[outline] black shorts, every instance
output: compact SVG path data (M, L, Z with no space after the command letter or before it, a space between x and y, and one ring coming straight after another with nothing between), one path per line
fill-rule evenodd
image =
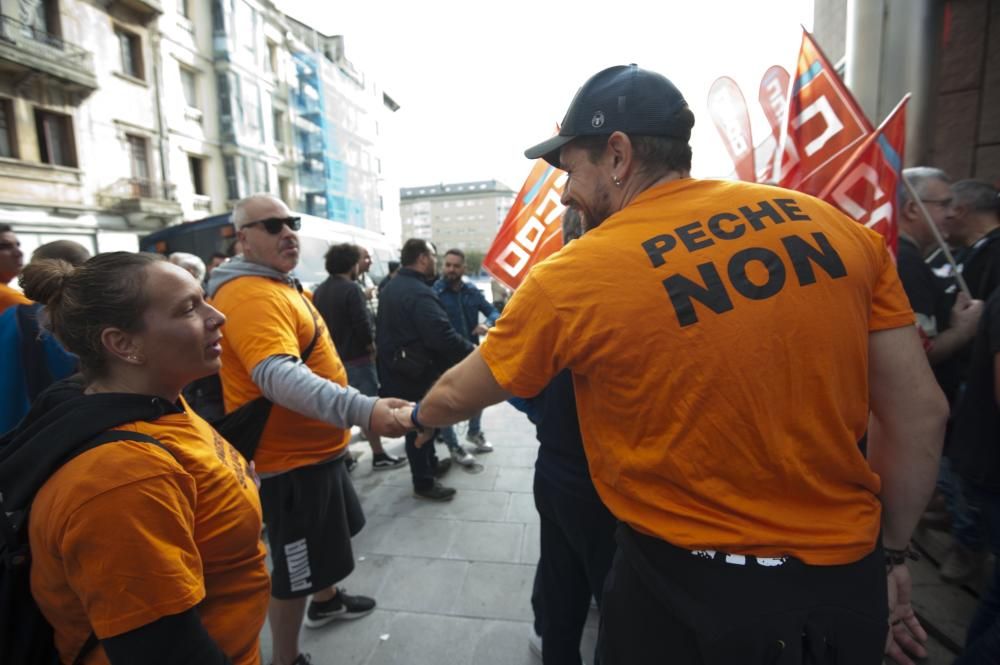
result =
M346 577L355 568L351 539L366 524L362 509L343 461L343 457L333 461L299 468L261 481L260 495L273 565L272 574L272 596L279 599L290 599L304 596L329 587Z
M598 650L602 665L726 665L786 665L806 662L821 665L881 665L888 624L888 612L884 558L881 546L854 564L813 567L793 558L783 560L733 556L733 563L720 553L697 555L619 525L617 536L619 548L604 588Z

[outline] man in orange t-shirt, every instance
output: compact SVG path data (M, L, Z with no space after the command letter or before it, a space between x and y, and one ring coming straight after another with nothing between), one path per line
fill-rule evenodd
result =
M236 203L232 217L244 253L212 271L208 288L214 306L227 316L220 374L227 412L263 395L274 403L253 459L262 480L260 493L272 560L272 599L269 612L276 665L297 665L308 661L299 651L298 635L305 614L307 627L317 627L335 620L360 618L374 610L375 600L362 596L351 596L334 586L354 569L350 539L364 526L364 515L344 464L351 427L357 425L379 435L399 436L406 430L390 411L406 401L368 397L347 386L346 373L323 320L290 273L299 262L298 221L281 200L269 195L255 195ZM304 363L301 359L308 347L312 349ZM306 599L312 594L312 601L306 611Z
M416 425L442 426L511 395L532 397L565 367L571 369L588 463L599 497L622 523L617 536L619 548L603 597L600 647L605 665L654 663L669 653L671 663L763 662L833 648L844 663L880 663L888 627L887 585L901 643L919 651L908 631L926 640L909 604L910 581L903 561L911 532L933 488L947 407L926 363L907 300L882 239L812 196L762 185L691 179L689 137L695 120L680 92L664 76L630 65L603 70L584 84L570 106L559 135L525 152L568 171L562 202L582 212L590 232L532 270L479 350L445 375L410 416ZM868 459L859 444L868 431Z
M6 224L0 224L0 312L13 305L26 304L31 304L31 300L27 298L20 292L7 285L17 277L24 265L23 256L18 239L10 226Z

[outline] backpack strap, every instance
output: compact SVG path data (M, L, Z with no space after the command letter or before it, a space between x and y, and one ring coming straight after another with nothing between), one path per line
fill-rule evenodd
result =
M164 450L176 459L172 452L161 442L155 438L141 433L122 430L109 430L90 440L75 451L74 457L86 451L108 443L119 441L140 441L154 445ZM73 665L80 665L84 659L97 645L99 641L95 633L91 631L87 639L73 661Z

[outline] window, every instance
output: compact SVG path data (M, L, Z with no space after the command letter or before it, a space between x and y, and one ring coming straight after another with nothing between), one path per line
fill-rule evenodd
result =
M126 139L132 179L148 183L150 170L148 160L148 142L146 138L141 136L130 134L126 134Z
M116 28L115 32L118 37L121 61L122 73L137 79L145 80L142 53L142 43L141 38L137 35L121 28Z
M0 157L17 158L15 126L12 101L8 99L4 99L0 98Z
M36 125L41 161L48 164L77 167L77 162L71 116L43 110L36 109L35 114Z
M273 109L273 130L274 142L277 144L284 144L285 140L285 132L284 128L285 120L285 115L283 111L277 109Z
M179 13L186 18L191 19L191 0L179 0Z
M279 198L286 203L291 201L290 190L290 181L288 177L278 176L278 190Z
M244 95L243 108L245 113L246 127L249 133L253 135L262 143L265 141L261 110L261 104L259 87L254 83L248 83L243 86Z
M227 192L229 200L234 201L240 199L240 192L237 173L236 161L236 157L224 157L224 167L227 183Z
M269 40L267 42L267 52L266 56L265 67L269 73L276 74L278 70L278 51L277 44Z
M189 154L188 158L191 180L194 193L198 195L206 195L203 177L203 173L204 159Z
M198 77L196 72L183 66L180 66L180 75L184 97L187 106L195 109L200 108L198 100L198 91L197 89Z

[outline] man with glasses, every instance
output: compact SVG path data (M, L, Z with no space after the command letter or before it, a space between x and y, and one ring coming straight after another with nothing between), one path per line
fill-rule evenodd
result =
M1000 201L997 188L986 182L971 179L957 182L952 185L952 214L946 224L949 241L966 248L961 254L962 272L974 297L987 300L1000 284Z
M20 292L8 286L8 283L17 277L24 265L23 253L20 248L20 243L10 226L6 224L0 224L0 312L13 305L26 304L31 304L31 301Z
M932 269L930 257L938 246L933 232L916 203L904 187L899 216L899 243L897 255L897 270L926 341L927 356L938 382L953 408L956 401L963 374L963 353L974 336L983 308L982 300L971 300L957 289L948 263ZM977 576L985 557L984 543L976 514L969 510L962 491L960 478L951 470L950 453L946 446L940 463L937 491L941 498L936 503L944 506L945 514L933 509L924 515L924 523L930 527L937 522L949 522L955 544L942 563L940 574L947 582L963 583ZM932 222L953 245L958 240L949 233L953 212L950 178L940 169L922 166L905 169L903 173L924 206Z
M300 259L297 231L301 223L281 200L262 193L242 200L233 208L232 219L243 253L212 271L208 289L214 305L227 316L223 342L223 368L220 372L227 412L263 395L274 403L253 459L261 479L260 495L272 560L272 598L269 613L276 665L298 665L309 662L299 651L298 637L304 614L307 627L317 627L335 620L360 618L375 609L374 599L349 595L334 585L355 568L350 539L365 525L364 515L344 465L351 428L355 424L379 435L398 436L405 431L390 409L407 404L401 400L369 398L347 385L347 375L323 320L291 274ZM313 597L306 611L307 596Z

